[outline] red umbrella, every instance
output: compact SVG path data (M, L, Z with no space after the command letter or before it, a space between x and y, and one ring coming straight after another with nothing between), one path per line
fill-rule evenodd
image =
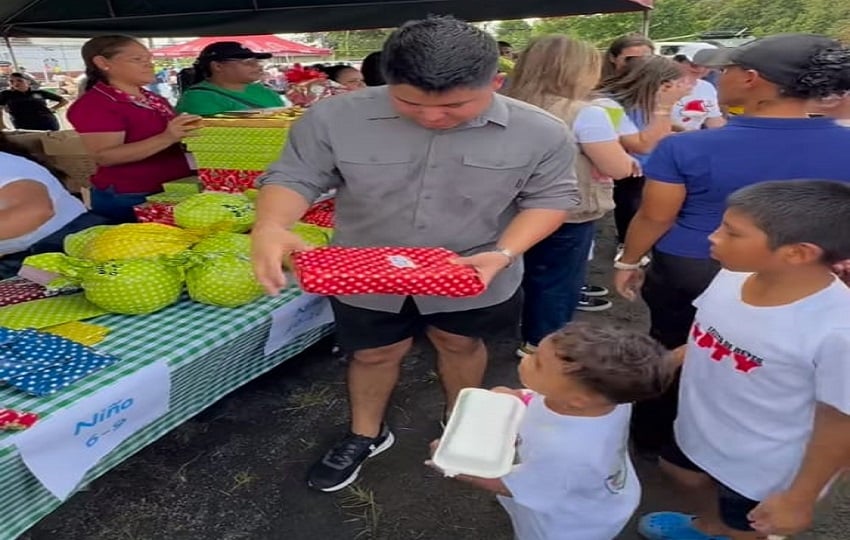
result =
M210 44L222 41L236 41L255 52L270 53L276 56L328 56L332 54L332 49L313 47L278 37L274 35L248 35L246 36L227 36L198 38L182 44L163 47L152 51L153 56L161 58L190 58L197 57L204 48Z

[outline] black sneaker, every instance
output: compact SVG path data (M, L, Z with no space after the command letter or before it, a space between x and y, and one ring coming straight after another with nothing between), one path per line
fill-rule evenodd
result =
M588 312L595 312L604 311L611 308L613 303L603 298L593 297L582 295L577 306L577 310Z
M353 483L357 478L363 463L366 459L377 455L388 449L393 445L395 440L393 435L386 425L382 424L381 431L378 437L373 438L349 433L338 443L325 454L323 458L312 466L308 474L307 483L309 487L325 492L334 492L342 489Z
M609 295L609 290L603 286L595 285L586 285L581 288L581 293L586 296L591 297L603 297Z

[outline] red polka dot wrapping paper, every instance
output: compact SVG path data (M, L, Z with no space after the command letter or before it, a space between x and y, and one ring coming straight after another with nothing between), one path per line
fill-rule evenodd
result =
M241 193L247 190L255 187L255 180L264 172L261 170L247 170L229 169L201 168L198 172L199 177L205 190L233 193Z
M158 223L175 226L174 215L174 203L147 202L133 207L134 212L138 222L145 223Z
M13 277L6 280L0 281L0 306L14 305L44 298L57 294L49 291L41 285L20 277Z
M305 214L300 221L318 226L333 229L334 225L335 199L330 199L313 205Z
M333 296L344 295L379 294L452 297L456 298L477 296L486 290L484 285L474 268L450 262L459 256L448 249L438 248L384 247L370 248L326 247L294 254L295 271L303 290L310 293Z

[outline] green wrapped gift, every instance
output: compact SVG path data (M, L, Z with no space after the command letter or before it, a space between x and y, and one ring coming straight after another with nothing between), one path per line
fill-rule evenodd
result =
M194 176L175 180L163 184L163 189L166 194L185 194L190 195L199 193L203 191L203 188L199 178Z
M173 193L164 192L158 193L146 197L146 201L150 203L170 204L173 205L185 200L195 193Z
M244 305L259 299L265 292L254 276L251 262L248 256L229 253L194 254L186 275L186 284L190 296L195 302L221 307L236 307Z

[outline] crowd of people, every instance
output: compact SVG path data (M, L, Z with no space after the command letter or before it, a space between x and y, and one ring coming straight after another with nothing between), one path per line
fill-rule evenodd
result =
M519 376L525 389L496 388L526 402L514 470L501 479L457 478L498 494L520 539L614 539L636 510L641 494L629 450L657 463L691 493L700 513L654 512L642 518L639 532L649 540L752 539L799 532L810 525L813 506L850 460L850 289L837 277L850 271L850 50L829 37L799 34L769 36L735 49L687 50L672 59L654 55L652 42L640 35L623 36L602 55L590 44L562 34L535 38L519 53L478 28L447 16L405 23L358 70L349 65L316 66L349 92L319 101L292 127L285 151L260 179L252 254L256 276L272 296L287 285L281 262L292 252L309 248L289 229L320 196L335 191L337 246L440 246L458 253L457 264L473 266L488 288L479 296L464 299L367 295L331 297L338 342L348 355L349 431L309 469L308 486L329 493L354 483L365 461L391 448L396 437L384 418L404 357L420 332L434 345L445 398L442 422L448 420L460 389L481 386L488 359L485 336L521 327ZM87 90L70 107L67 115L96 164L89 212L62 189L54 172L12 146L0 145L0 270L11 276L29 253L53 250L64 235L95 224L133 221L132 208L169 181L191 175L193 167L181 141L195 133L201 117L234 110L283 106L280 94L260 84L264 56L233 42L215 42L201 53L176 107L146 88L155 79L151 52L132 36L99 36L83 45ZM588 284L587 270L600 220L613 213L619 240L612 287L630 301L642 296L650 311L649 333L571 321L577 309L609 309L606 284ZM19 109L47 121L49 114L31 104ZM22 80L8 92L35 93Z
M451 248L488 283L487 293L471 300L360 296L332 298L339 342L350 355L348 382L351 411L350 431L309 469L308 486L330 493L356 480L365 461L391 447L395 436L383 416L413 338L422 330L435 347L449 415L460 388L481 385L488 355L482 338L522 318L521 390L497 389L523 397L529 408L520 430L517 465L504 479L458 478L496 493L511 517L518 539L598 539L615 537L634 513L641 493L629 456L629 430L636 453L657 462L686 488L700 489L700 515L656 511L642 518L639 532L648 539L751 539L798 532L808 527L816 500L850 460L850 329L846 321L850 290L834 275L850 254L850 133L834 119L848 100L850 52L836 41L820 36L791 34L765 38L737 49L661 58L643 36L624 36L601 59L591 45L562 35L536 38L521 52L504 80L497 43L480 30L453 19L431 19L405 24L387 40L380 57L386 85L319 102L292 130L287 148L262 179L253 244L255 271L271 295L285 285L282 257L306 246L289 228L319 195L336 189L338 245L431 245ZM615 263L615 289L633 301L642 293L652 313L650 335L570 322L586 284L586 268L594 237L594 223L614 209L622 245ZM719 92L704 77L716 70Z

